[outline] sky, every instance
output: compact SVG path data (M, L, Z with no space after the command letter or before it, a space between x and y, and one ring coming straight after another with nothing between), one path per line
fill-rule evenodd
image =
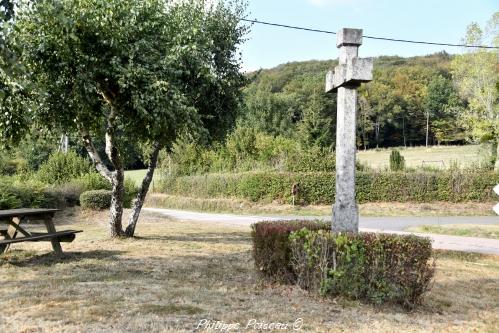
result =
M332 31L337 31L343 27L363 29L365 35L394 38L449 43L460 43L468 24L475 21L483 27L495 11L499 11L499 0L346 0L248 0L248 19L254 19L276 23ZM252 71L261 68L270 68L282 63L315 59L321 60L337 58L336 35L307 32L254 24L241 49L243 58L243 70ZM370 57L384 55L396 55L405 57L419 55L426 55L444 50L449 53L462 53L462 48L388 42L365 39L359 51L359 57Z

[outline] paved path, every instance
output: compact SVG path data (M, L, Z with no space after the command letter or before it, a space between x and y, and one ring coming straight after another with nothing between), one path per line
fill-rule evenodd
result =
M368 232L382 232L400 234L408 234L405 229L412 226L450 224L499 224L499 217L492 216L480 217L472 217L360 217L360 230ZM215 223L221 223L228 226L249 226L254 223L266 220L291 220L296 219L319 220L328 220L331 218L326 216L258 216L210 213L204 213L169 209L151 208L145 208L146 211L155 212L171 218L183 220L190 220ZM443 249L474 252L499 255L499 240L481 238L453 236L430 234L418 234L419 236L430 237L433 241L433 247L439 249Z

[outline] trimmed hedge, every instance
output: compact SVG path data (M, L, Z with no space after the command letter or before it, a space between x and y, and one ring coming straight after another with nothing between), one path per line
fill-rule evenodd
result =
M301 288L324 295L340 295L374 304L391 303L399 304L407 308L411 308L421 303L424 295L430 289L435 269L432 253L431 240L410 235L399 235L364 233L358 234L335 234L330 231L330 224L310 221L274 221L257 223L252 226L253 255L257 272L266 279L275 282L298 284Z
M311 231L303 229L290 235L292 254L291 265L297 277L296 282L301 288L325 295L340 295L374 304L392 303L401 305L406 308L413 308L421 303L426 292L430 290L435 270L435 263L432 259L431 239L408 235L378 234L371 233L351 234L337 234L327 231Z
M78 179L74 179L67 183L61 184L50 188L50 192L61 199L68 206L72 206L80 204L80 197L83 192L94 190L111 190L112 188L111 183L104 178L99 174L95 172L85 174ZM125 185L124 208L130 208L133 200L136 197L138 190L133 179L125 178Z
M293 282L295 279L295 275L291 265L291 249L289 240L289 236L292 232L307 228L313 230L328 230L331 228L330 224L320 222L308 221L270 221L268 222L260 222L252 225L252 230L251 234L253 242L253 256L255 263L255 267L260 274L265 278L279 282Z
M254 201L276 201L280 203L290 203L292 199L290 191L292 184L300 183L300 192L298 196L298 204L329 204L334 201L335 189L335 174L321 172L307 173L248 172L236 174L211 174L173 178L167 178L163 181L162 190L165 194L205 198L239 198ZM358 202L421 202L444 201L450 202L481 201L494 200L493 188L499 181L499 173L480 170L480 172L464 171L416 172L387 172L361 171L356 173L357 196Z
M92 190L84 192L80 195L80 204L82 208L86 209L95 210L99 210L108 209L111 203L112 191L106 190Z

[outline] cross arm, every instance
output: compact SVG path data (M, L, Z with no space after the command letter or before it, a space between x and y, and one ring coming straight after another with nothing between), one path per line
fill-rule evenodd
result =
M368 82L372 80L373 60L372 58L353 58L348 61L347 64L339 64L333 71L329 71L326 76L326 93L335 92L340 86L358 86L362 83Z

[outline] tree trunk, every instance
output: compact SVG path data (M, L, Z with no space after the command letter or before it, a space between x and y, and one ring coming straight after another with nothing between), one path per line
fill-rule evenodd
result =
M112 193L110 211L109 230L109 234L111 238L123 236L122 221L123 212L124 190L124 169L115 170L112 185Z
M402 117L403 123L403 137L404 147L406 148L407 146L406 141L405 126L405 116Z
M158 156L161 149L159 142L155 142L153 145L153 149L149 158L150 162L145 176L143 180L139 191L137 195L136 199L133 204L132 211L130 215L128 225L125 231L125 235L128 237L133 237L138 219L148 191L151 182L157 165Z
M498 153L497 155L498 147L498 141L497 139L493 139L491 142L491 151L490 166L492 170L494 170L497 159Z
M118 149L117 138L119 137L116 135L117 127L117 119L118 115L116 107L112 104L112 97L103 92L102 95L104 99L109 105L110 111L107 117L107 123L105 137L105 153L115 169L112 173L112 194L110 210L109 231L110 238L119 237L124 235L122 224L124 193L124 168L122 158Z
M427 112L427 116L426 129L426 147L428 147L429 133L429 112Z
M379 138L380 126L378 122L375 123L375 127L376 143L376 148L379 148Z

